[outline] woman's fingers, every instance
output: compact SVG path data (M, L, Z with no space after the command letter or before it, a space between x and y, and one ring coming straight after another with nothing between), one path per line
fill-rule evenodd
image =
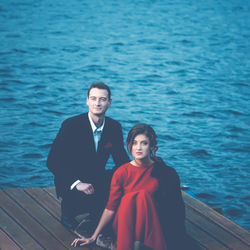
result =
M77 243L79 240L80 239L76 239L71 243L71 247L72 246L76 247Z
M82 246L83 246L91 243L95 241L94 240L90 238L85 240L84 241L84 242L79 245Z
M81 247L82 246L83 246L91 243L95 241L91 238L84 239L80 238L78 238L74 240L71 244L71 246L72 246L76 247L79 243Z
M85 239L77 238L79 239L75 239L72 243L71 245L75 247L79 244L78 243L85 241Z

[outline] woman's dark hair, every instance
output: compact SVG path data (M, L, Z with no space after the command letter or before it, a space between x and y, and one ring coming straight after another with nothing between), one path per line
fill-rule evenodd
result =
M130 154L132 150L132 148L133 142L135 137L140 134L143 134L148 137L150 143L151 151L151 157L155 157L156 152L158 148L157 146L157 142L156 138L157 138L156 134L153 128L149 125L142 123L138 124L137 124L131 128L128 134L127 139L127 149Z

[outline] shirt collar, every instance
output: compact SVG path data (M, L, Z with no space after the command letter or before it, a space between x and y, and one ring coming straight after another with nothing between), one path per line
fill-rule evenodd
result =
M105 119L104 117L103 123L101 127L97 128L92 119L90 115L90 113L88 113L88 116L92 130L93 134L96 130L101 131L102 131L104 127L105 123Z

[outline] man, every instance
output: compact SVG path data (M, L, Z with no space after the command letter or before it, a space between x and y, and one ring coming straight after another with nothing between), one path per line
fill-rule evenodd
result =
M120 123L112 119L104 116L112 102L110 90L108 86L102 83L93 83L88 90L87 103L89 108L89 112L68 119L64 121L55 139L48 157L47 164L48 169L54 174L57 196L62 198L61 207L62 214L61 219L62 223L67 227L73 229L78 225L75 216L87 212L91 212L91 215L97 220L105 205L107 196L110 177L109 171L105 170L105 166L110 155L112 155L116 167L130 161L124 148L122 131Z

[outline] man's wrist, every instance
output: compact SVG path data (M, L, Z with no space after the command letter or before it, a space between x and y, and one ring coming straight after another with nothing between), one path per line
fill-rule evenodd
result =
M82 181L78 180L76 181L71 185L70 190L73 190L76 186L78 184Z

